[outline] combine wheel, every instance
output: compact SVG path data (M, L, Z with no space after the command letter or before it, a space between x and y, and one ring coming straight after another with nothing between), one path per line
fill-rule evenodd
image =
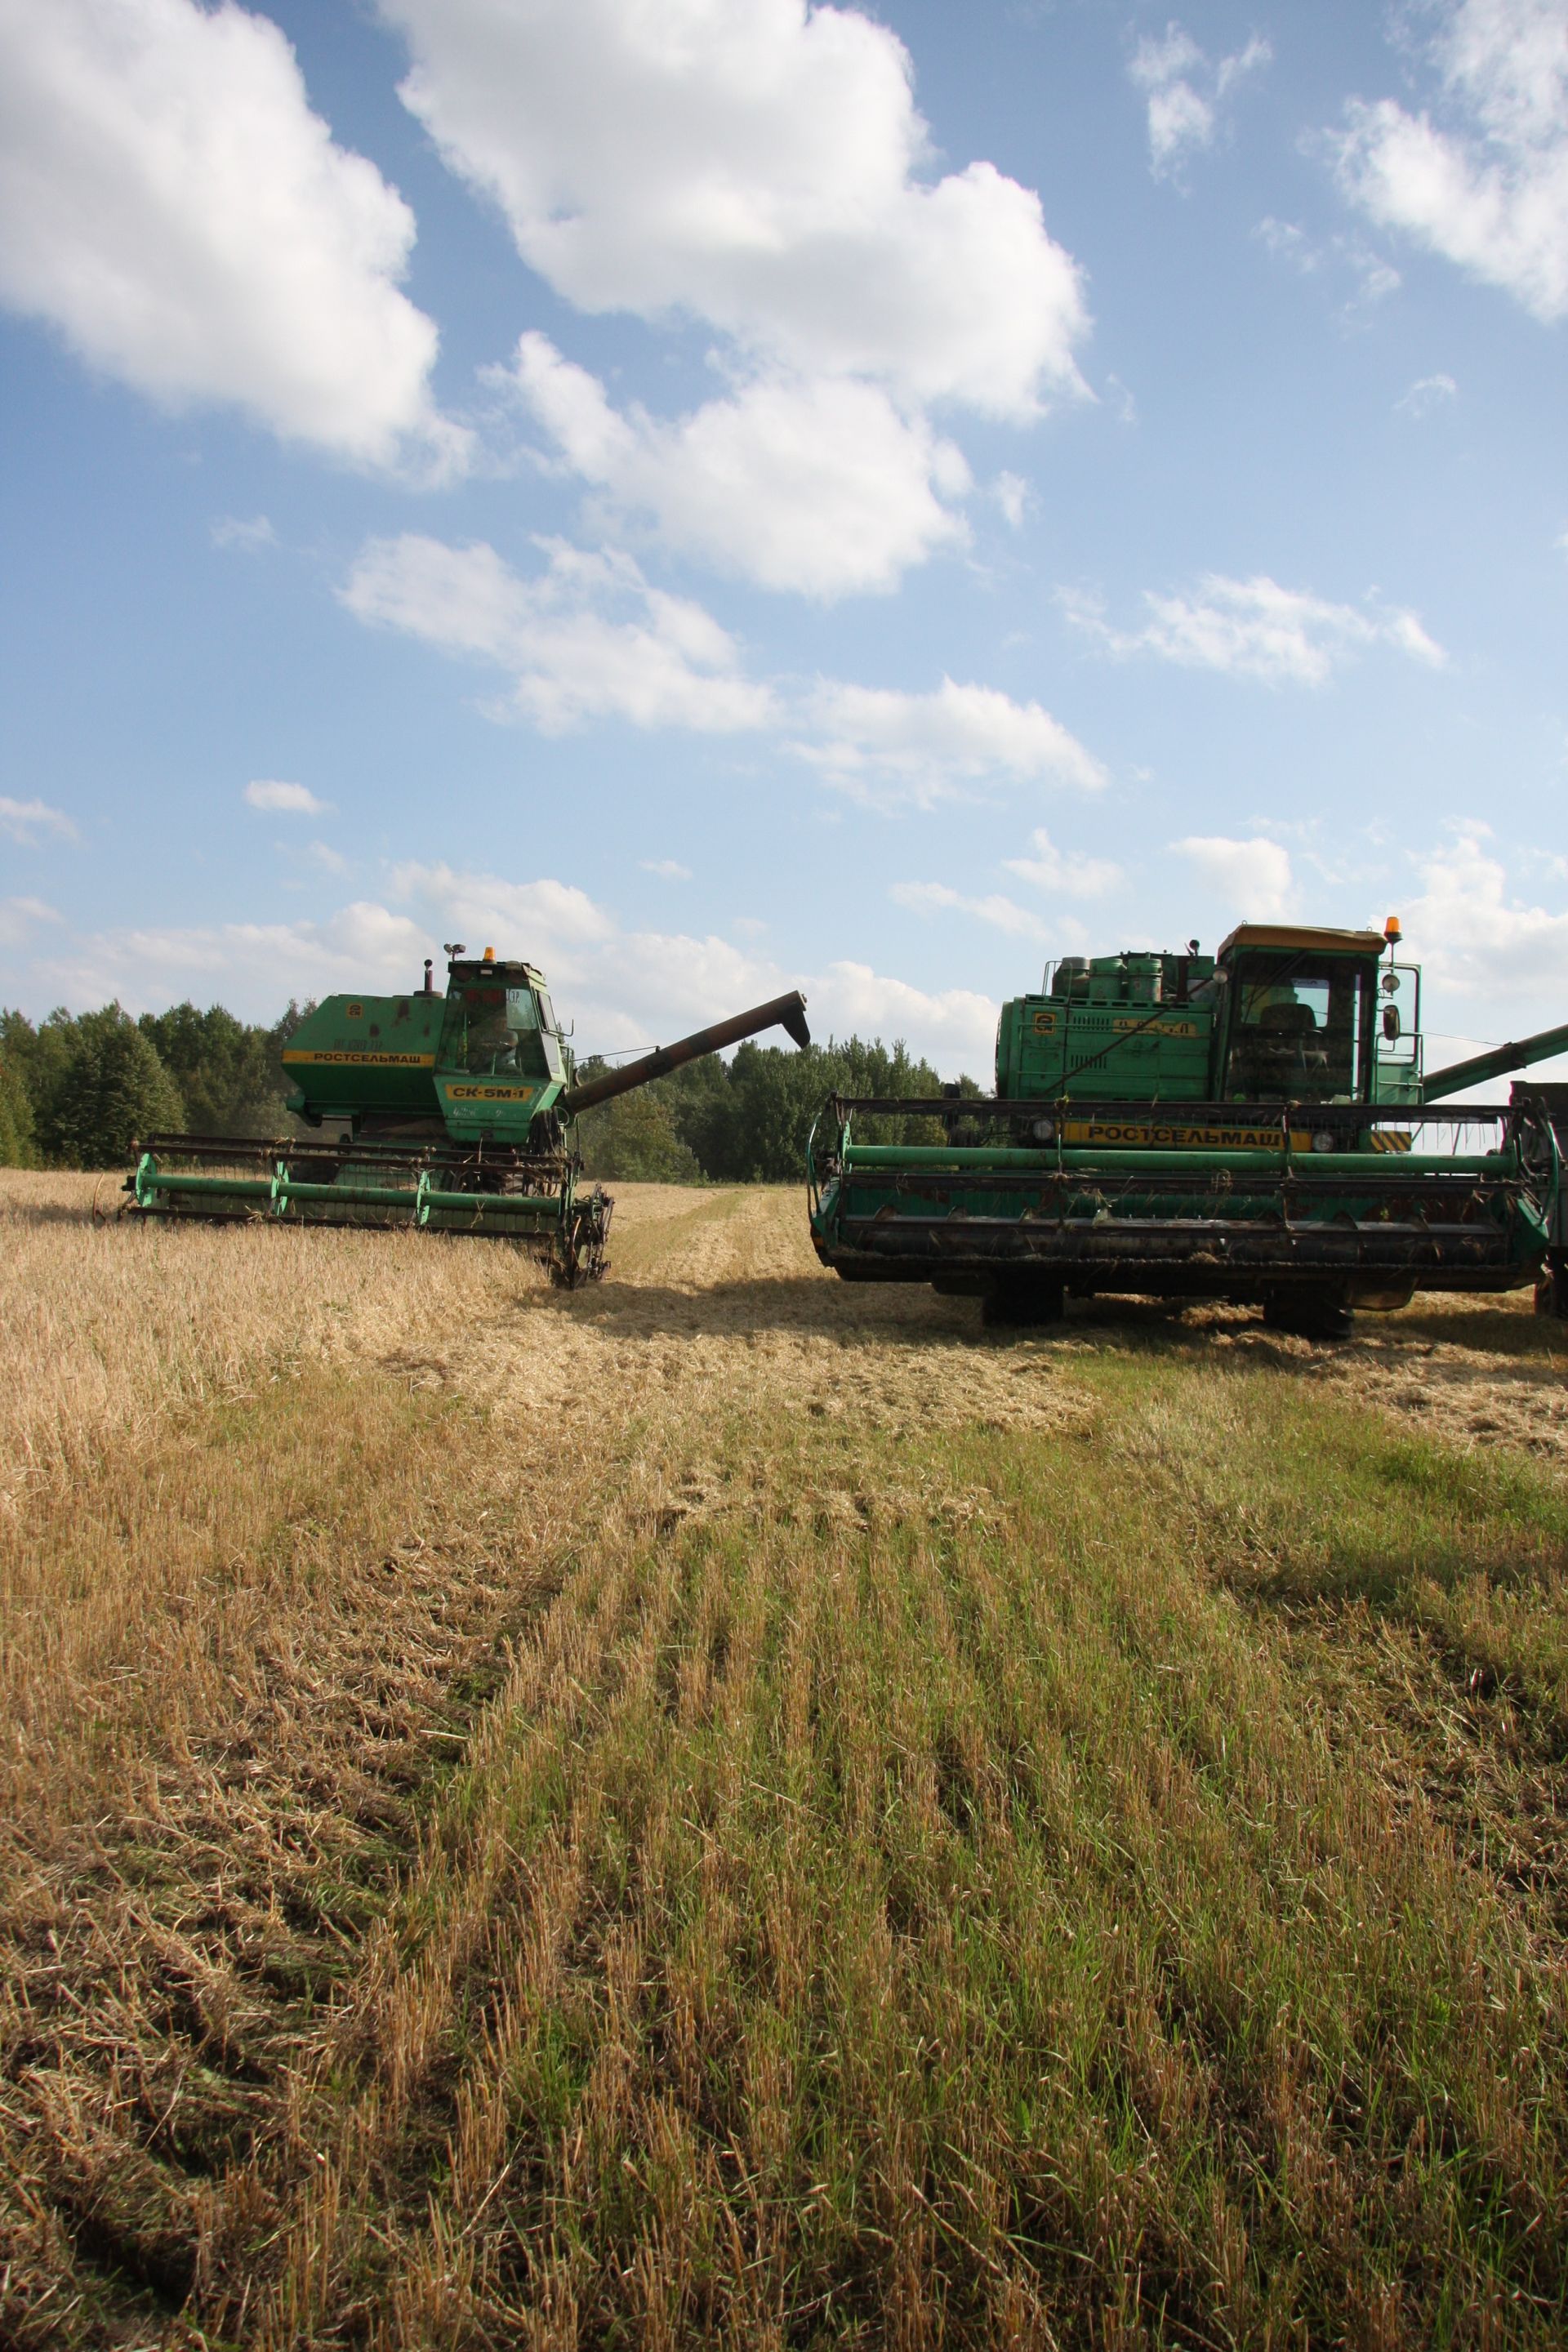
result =
M597 1187L591 1194L578 1200L574 1209L565 1254L554 1269L554 1279L563 1287L574 1288L585 1282L599 1280L607 1269L606 1245L614 1203L612 1198Z
M1312 1339L1335 1340L1349 1339L1353 1332L1353 1318L1340 1290L1326 1287L1319 1290L1282 1291L1272 1294L1265 1299L1264 1322L1268 1328Z
M1026 1273L1001 1276L983 1302L982 1321L991 1328L1026 1328L1046 1325L1060 1320L1065 1313L1065 1282L1060 1276Z

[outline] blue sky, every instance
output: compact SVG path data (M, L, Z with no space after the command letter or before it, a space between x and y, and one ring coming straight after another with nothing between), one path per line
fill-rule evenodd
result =
M329 988L407 985L446 939L535 956L586 1046L626 1047L800 983L820 1030L878 1032L983 1075L997 1006L1058 953L1216 939L1242 917L1357 923L1398 911L1427 975L1428 1062L1568 1014L1568 0L1140 5L1137 0L893 0L858 11L772 0L284 0L264 11L155 0L0 0L0 1000L27 1008L222 1001L257 1018Z

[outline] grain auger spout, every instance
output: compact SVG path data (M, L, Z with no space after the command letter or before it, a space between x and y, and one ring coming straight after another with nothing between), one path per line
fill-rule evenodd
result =
M411 1227L426 1232L509 1237L542 1255L556 1280L570 1285L602 1275L613 1202L599 1187L584 1188L575 1114L778 1023L802 1045L809 1043L803 996L792 992L579 1086L573 1050L539 968L449 945L446 992L437 992L428 960L422 986L399 995L328 997L307 1015L282 1050L283 1066L294 1087L286 1106L308 1132L274 1139L170 1133L144 1136L125 1186L132 1213L245 1223Z
M1479 1085L1568 1051L1568 1023L1533 1034L1521 1041L1511 1041L1425 1076L1420 1088L1423 1103L1449 1098L1471 1085Z
M558 1099L562 1113L570 1118L593 1106L618 1097L690 1062L745 1040L773 1026L783 1026L797 1045L804 1048L811 1043L805 1014L805 999L798 991L789 992L651 1052L617 1069L566 1089Z

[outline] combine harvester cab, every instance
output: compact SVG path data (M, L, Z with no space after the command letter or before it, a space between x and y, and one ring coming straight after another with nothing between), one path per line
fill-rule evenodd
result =
M124 1187L133 1213L214 1220L367 1226L405 1224L422 1230L512 1238L536 1250L565 1285L603 1274L612 1203L601 1189L584 1190L574 1122L580 1111L645 1084L686 1062L781 1024L802 1045L809 1042L804 997L793 992L581 1084L542 972L526 961L500 961L490 948L479 960L452 946L446 994L436 993L427 961L423 988L403 996L340 995L323 1000L289 1040L281 1059L294 1087L287 1106L317 1138L255 1139L171 1133L146 1137Z
M1270 1323L1321 1336L1347 1329L1351 1308L1396 1308L1418 1288L1492 1293L1536 1282L1548 1306L1564 1299L1562 1146L1568 1122L1526 1087L1507 1106L1452 1103L1455 1092L1568 1049L1568 1024L1426 1076L1423 1072L1418 968L1398 960L1399 925L1392 918L1384 933L1243 924L1208 958L1197 951L1063 958L1041 992L1003 1007L994 1097L832 1100L818 1118L807 1154L812 1231L819 1258L847 1280L912 1280L984 1298L990 1319L1033 1324L1058 1317L1067 1296L1105 1293L1260 1302Z

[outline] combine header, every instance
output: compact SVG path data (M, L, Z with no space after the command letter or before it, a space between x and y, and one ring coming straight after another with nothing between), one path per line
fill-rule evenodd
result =
M1497 1292L1535 1282L1545 1312L1568 1307L1568 1233L1560 1153L1568 1149L1568 1088L1515 1089L1509 1106L1453 1104L1450 1096L1568 1049L1568 1024L1426 1076L1423 1073L1418 968L1398 961L1399 926L1392 918L1384 933L1243 924L1208 958L1197 951L1061 959L1042 992L1005 1004L998 1031L995 1096L971 1099L834 1099L818 1118L808 1150L812 1233L819 1258L846 1279L927 1281L941 1291L981 1295L992 1319L1026 1324L1058 1317L1067 1296L1109 1292L1261 1302L1269 1323L1321 1335L1347 1328L1351 1308L1402 1307L1415 1288ZM877 1123L924 1115L929 1141L877 1141Z
M566 1285L602 1274L612 1203L599 1188L584 1191L573 1124L578 1112L634 1089L689 1061L779 1024L802 1046L809 1043L804 997L793 992L581 1084L542 971L525 961L499 961L490 948L477 961L452 946L445 996L435 993L428 960L422 989L399 997L335 996L322 1001L289 1039L281 1059L295 1086L287 1107L312 1129L331 1125L336 1139L256 1140L181 1134L149 1135L125 1186L129 1208L142 1214L343 1225L410 1224L421 1230L511 1237L534 1247Z

